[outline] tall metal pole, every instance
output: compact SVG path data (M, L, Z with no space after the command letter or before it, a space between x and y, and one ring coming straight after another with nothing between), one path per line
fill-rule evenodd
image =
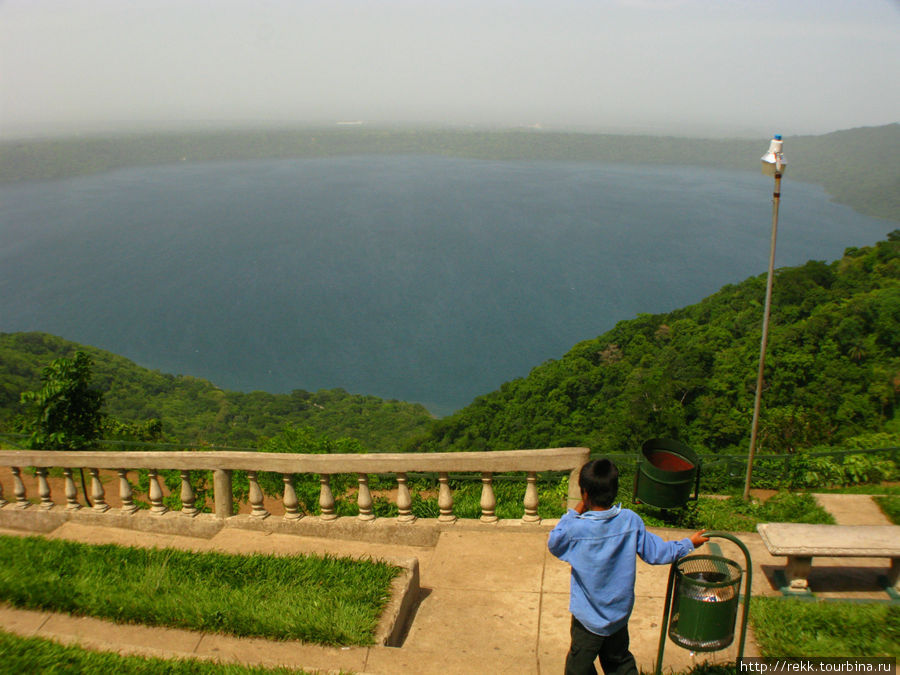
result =
M745 501L749 500L753 463L756 446L764 371L773 284L775 255L782 172L780 157L777 162L774 178L773 206L770 251L760 351L758 372L756 388L745 484L743 495Z

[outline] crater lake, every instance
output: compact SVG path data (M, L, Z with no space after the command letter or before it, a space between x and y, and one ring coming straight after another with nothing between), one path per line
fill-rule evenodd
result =
M224 389L278 391L336 389L421 403L436 415L446 415L545 361L639 313L659 313L698 301L727 284L766 272L769 252L772 181L761 174L689 167L548 161L489 161L413 155L191 163L123 169L98 175L0 185L0 331L40 330L112 351L153 369L207 378ZM867 217L834 203L820 187L791 181L790 171L783 181L776 266L839 258L846 247L868 245L884 238L897 224Z

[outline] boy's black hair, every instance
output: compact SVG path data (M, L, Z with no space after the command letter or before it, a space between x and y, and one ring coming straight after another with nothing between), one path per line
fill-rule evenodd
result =
M619 473L617 467L610 459L597 459L587 463L581 468L579 476L579 486L582 492L586 492L592 505L607 508L611 507L617 495Z

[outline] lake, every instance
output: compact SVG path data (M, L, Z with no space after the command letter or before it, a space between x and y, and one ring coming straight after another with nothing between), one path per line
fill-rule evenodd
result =
M0 331L40 330L116 352L152 369L206 378L226 389L280 392L340 387L352 392L419 402L443 416L540 364L640 313L657 313L694 303L722 287L767 270L771 221L772 179L750 172L576 162L488 161L422 156L359 156L310 159L199 163L133 168L92 176L0 186ZM897 224L863 216L835 203L817 186L792 182L788 172L783 182L776 265L785 266L840 257L845 248L881 241Z

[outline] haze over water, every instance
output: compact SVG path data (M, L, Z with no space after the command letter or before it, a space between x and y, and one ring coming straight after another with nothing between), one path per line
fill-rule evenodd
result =
M349 391L420 402L442 416L509 380L642 312L657 313L695 302L723 286L766 271L771 220L771 180L753 173L573 162L498 162L418 156L363 156L339 158L193 164L128 169L95 176L0 186L0 331L41 330L113 351L165 372L206 377L225 389L280 391L342 387ZM838 258L846 247L873 244L896 226L831 203L821 188L791 181L789 173L784 183L776 265L783 266Z

